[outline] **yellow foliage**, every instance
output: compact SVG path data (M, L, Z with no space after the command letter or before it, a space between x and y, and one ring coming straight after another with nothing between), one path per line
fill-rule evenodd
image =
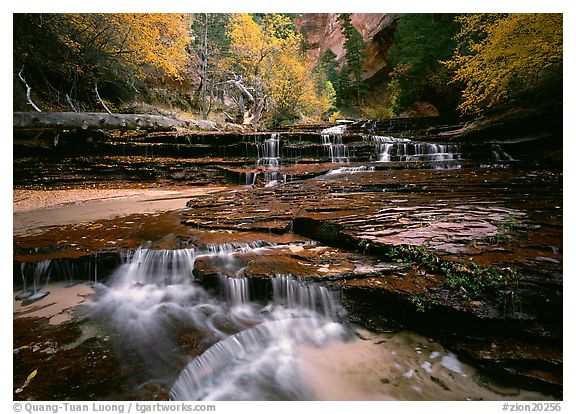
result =
M236 14L231 18L229 36L231 41L230 46L231 56L224 62L231 72L242 75L244 81L263 84L267 95L271 98L276 118L290 118L300 114L307 115L320 115L328 110L331 104L328 93L324 93L317 78L312 72L312 66L300 50L302 39L300 34L294 32L291 28L289 19L285 16L277 14L271 14L264 17L262 26L258 25L249 14Z
M189 25L189 18L183 14L170 14L158 13L146 14L124 13L97 13L95 14L74 14L62 15L66 22L76 29L78 33L82 33L83 44L78 44L79 40L67 38L61 40L77 50L81 49L96 48L124 60L133 66L135 70L140 76L145 77L151 68L159 73L155 75L166 76L180 81L189 61L189 57L186 48L190 40L188 29Z
M374 104L361 106L361 111L363 119L378 120L382 120L391 118L395 116L395 115L391 108L390 104L386 103L378 103Z
M461 44L450 61L444 62L455 74L455 80L464 83L462 102L459 107L464 113L476 113L508 98L511 90L536 84L545 71L561 67L563 48L562 39L562 14L473 14L459 17L461 30L457 38Z
M341 112L339 111L334 111L336 112L332 113L328 119L328 123L332 124L337 122L336 121L341 117Z

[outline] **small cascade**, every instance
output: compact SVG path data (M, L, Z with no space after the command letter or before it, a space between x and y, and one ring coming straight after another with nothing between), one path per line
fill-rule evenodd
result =
M273 186L279 183L289 182L293 180L292 175L288 176L278 171L270 170L265 171L255 171L241 172L239 185L251 186L256 185L260 178L258 177L262 177L265 186Z
M263 166L267 168L277 168L281 165L280 150L280 134L276 133L272 133L271 137L262 142L259 136L256 137L256 144L258 152L258 159L256 163L256 167Z
M264 180L266 183L266 187L277 185L275 184L281 183L286 181L286 179L285 175L277 171L268 171L264 172Z
M30 271L29 269L31 264L25 263L21 263L21 271L23 286L23 291L15 297L17 300L36 301L48 295L47 287L50 280L50 266L53 260L49 259L48 259L33 263L34 267L32 273L32 291L28 290L28 286L27 281ZM43 279L46 287L43 291L41 287Z
M234 242L218 244L209 244L201 245L191 249L176 249L172 250L140 248L133 252L126 252L121 267L116 273L121 274L121 278L116 277L116 282L131 286L140 286L148 284L154 284L162 286L186 284L190 284L193 280L194 263L197 257L206 256L225 256L238 253L255 252L265 248L273 248L276 244L263 241L257 241L248 243L238 243Z
M376 143L375 151L379 162L414 162L419 161L432 162L434 167L448 167L447 161L458 161L462 159L460 145L456 144L443 144L414 141L404 138L398 138L386 136L376 136L368 135L363 137L363 141L371 141ZM459 163L454 163L454 167L459 166Z
M108 288L101 291L91 310L91 317L104 323L121 339L119 345L136 358L140 358L154 375L160 375L170 369L179 369L179 361L172 356L178 346L174 338L174 326L181 326L201 332L213 338L222 339L233 333L252 327L262 321L262 316L252 312L250 306L239 306L248 302L248 282L241 279L220 279L226 300L220 300L195 282L193 272L196 261L201 257L210 256L223 257L224 261L236 254L249 252L255 253L268 248L275 248L275 244L260 241L251 243L229 243L200 245L192 249L166 250L156 250L141 248L125 256L124 261L113 274Z
M223 275L219 275L219 283L224 294L224 296L227 302L235 306L246 305L249 301L249 293L248 278L238 278L228 277Z
M265 307L266 312L254 312L265 317L255 326L241 331L218 342L186 366L170 392L171 400L281 400L310 399L314 397L310 392L311 388L302 372L300 349L302 346L321 347L334 341L345 339L349 332L332 318L340 313L341 307L336 297L326 288L313 283L309 284L287 275L278 275L272 278L273 299L271 304ZM222 279L228 300L241 303L247 297L248 286L243 284L242 279L227 278Z
M332 163L349 163L350 158L348 146L342 142L342 135L346 130L346 125L340 125L334 127L328 128L321 131L321 135L322 143L325 148Z
M161 250L138 248L133 254L126 257L125 262L121 267L121 283L130 286L140 286L153 283L161 285L189 284L193 278L192 273L196 256L196 249Z
M240 175L241 179L239 184L247 186L250 186L255 184L257 175L259 173L252 171L248 171L246 172L242 172Z
M225 255L238 253L255 252L262 250L260 249L272 248L278 246L275 243L258 240L253 242L245 243L234 242L213 244L198 245L196 253L197 256L204 256Z
M334 292L323 286L313 283L308 283L288 275L277 275L272 278L273 298L274 305L278 305L285 306L290 309L310 310L318 313L327 319L336 320L344 315L344 309L339 305L339 301Z

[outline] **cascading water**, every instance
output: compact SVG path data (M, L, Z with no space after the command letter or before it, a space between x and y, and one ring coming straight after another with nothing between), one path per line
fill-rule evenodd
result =
M288 275L278 275L272 278L273 297L271 302L261 309L253 308L252 319L256 326L237 333L217 343L187 365L171 390L171 399L176 400L261 400L314 399L311 386L303 379L299 347L304 346L321 347L335 340L344 340L349 333L342 325L336 322L334 318L342 316L343 311L333 293L325 287L300 281ZM237 305L241 303L248 291L242 279L226 278L220 281L226 285L227 297Z
M235 278L222 275L219 275L219 283L224 294L224 296L227 302L235 306L239 306L247 304L250 301L248 283L248 279L244 278Z
M270 137L262 142L259 136L256 137L256 144L258 152L258 158L256 162L256 168L264 167L265 171L263 173L264 182L269 186L285 181L285 177L281 172L277 171L281 164L280 147L280 134L274 132ZM257 175L262 173L260 172L250 172L246 174L245 185L251 185L255 184Z
M21 264L21 271L23 286L23 291L15 297L18 300L26 300L32 302L41 299L49 294L47 287L50 280L50 266L52 262L51 259L46 259L33 264L34 268L33 270L32 291L28 291L27 280L27 275L29 266L26 262ZM45 281L46 289L41 289L40 286L43 278Z
M346 130L346 125L340 125L334 127L328 128L321 131L321 135L322 143L326 149L332 163L348 163L350 160L349 150L348 146L343 143L342 135Z
M379 136L367 135L363 137L363 141L371 141L376 143L375 150L379 162L414 162L418 161L431 162L434 167L439 168L457 168L461 165L458 161L462 159L461 154L460 145L456 144L443 144L413 141L405 138L398 138L386 136Z
M506 389L499 394L476 382L475 371L437 344L411 333L374 334L354 328L346 323L346 311L340 303L340 291L289 275L276 275L266 279L239 278L243 260L226 260L235 255L264 253L270 249L301 246L254 242L199 245L192 249L154 250L143 248L124 254L121 263L107 283L107 287L92 293L87 313L93 317L114 343L114 352L122 356L122 364L135 369L131 377L140 389L151 383L169 391L172 400L215 400L410 399L500 399L505 396L513 398L540 399L538 394L521 394ZM193 272L200 259L207 256L217 256L220 262L238 267L234 277L215 274L217 284L205 289L194 280ZM22 275L35 275L37 282L46 279L55 262L46 261L22 266ZM92 274L86 274L87 280L92 280Z
M173 351L177 346L174 341L173 326L187 327L206 333L215 338L224 338L232 332L252 326L242 315L224 306L203 288L195 283L193 273L195 262L199 257L212 256L226 257L247 252L257 253L267 248L274 248L275 244L264 242L252 243L231 243L202 245L194 249L164 250L155 250L142 248L126 256L125 260L112 276L108 288L98 294L91 313L94 318L101 321L111 328L119 337L120 345L140 357L154 373L165 372L168 368L177 369L179 362L173 356Z
M500 145L496 144L492 144L491 146L492 154L494 158L495 161L515 161L515 159L503 150Z
M276 133L272 133L271 137L262 142L259 136L256 137L256 144L258 151L258 159L256 163L256 167L263 166L267 168L278 168L280 165L280 134Z
M336 291L285 274L271 277L272 299L263 307L247 301L251 279L220 278L220 282L228 300L232 302L231 312L242 312L243 321L250 320L252 325L219 341L186 365L171 389L169 397L173 400L333 400L402 399L406 400L471 399L502 399L504 395L517 399L521 395L518 390L504 390L501 395L477 382L474 370L458 360L456 356L426 338L409 333L384 334L376 335L366 331L357 331L341 323L345 314ZM541 396L535 393L521 396L528 399Z

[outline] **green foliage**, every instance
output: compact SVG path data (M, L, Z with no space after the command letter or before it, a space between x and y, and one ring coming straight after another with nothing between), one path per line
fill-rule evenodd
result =
M395 78L391 79L383 90L376 93L374 98L366 99L364 104L361 107L362 116L366 119L377 120L382 120L397 117L399 114L399 109L398 105L399 97L401 92L399 80Z
M336 59L336 54L331 50L329 49L324 52L320 58L320 61L315 70L322 71L325 75L327 80L331 82L333 86L337 83L338 79L338 72L337 74L338 63Z
M426 311L426 304L425 302L420 296L416 295L412 297L411 301L414 305L415 306L417 311L422 313Z
M449 78L446 70L440 62L450 57L456 44L453 38L458 30L454 14L404 14L398 20L394 41L389 52L390 61L393 68L391 76L396 83L390 86L394 88L393 93L394 101L390 110L397 115L418 101L427 101L439 108L451 106L450 96L455 95L455 91L448 90L447 86Z
M563 18L561 14L509 13L511 14L472 14L459 17L460 30L456 37L458 45L451 59L445 62L446 66L454 72L454 80L463 84L462 100L458 108L464 113L478 113L497 104L507 101L517 92L527 89L549 88L550 83L561 86L563 54Z
M498 245L507 244L518 238L524 237L526 233L525 226L520 220L517 215L512 214L506 217L503 221L496 223L498 231L496 235L484 237L481 241L489 244Z
M444 285L448 288L457 296L464 300L469 300L493 298L504 314L510 311L517 311L521 303L517 290L520 276L515 269L507 267L501 268L481 266L472 261L465 263L443 260L431 249L426 245L378 245L385 257L392 261L412 264L414 269L441 274L445 276ZM412 300L418 311L424 312L431 305L435 305L435 301L427 301L419 295L415 295ZM359 243L359 247L367 249L366 244Z
M341 23L341 30L345 38L344 47L347 66L341 73L337 83L335 83L337 94L344 100L348 100L355 99L359 104L361 91L365 88L362 78L362 62L367 58L366 50L366 44L361 35L351 22L350 14L346 13L340 13L338 19Z
M435 300L427 300L420 295L414 295L411 299L412 304L416 307L416 311L423 313L425 312L434 306L438 305L438 302Z

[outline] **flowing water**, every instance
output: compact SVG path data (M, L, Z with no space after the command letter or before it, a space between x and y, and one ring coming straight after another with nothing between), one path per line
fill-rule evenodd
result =
M332 163L350 163L350 155L348 146L343 143L342 135L346 130L346 125L328 128L321 131L321 135L322 143L326 149L326 151Z
M435 342L409 332L374 334L349 324L337 289L285 275L272 275L266 281L218 275L215 289L199 284L193 273L197 259L203 257L217 257L224 266L239 266L233 258L245 254L253 255L282 246L264 242L199 245L192 249L158 250L143 248L122 255L120 265L102 288L92 295L88 315L110 330L120 353L143 362L150 381L159 381L169 387L171 400L388 400L392 399L411 400L442 399L449 400L482 399L542 399L546 396L513 388L502 388L484 379L472 368ZM183 331L200 333L211 345L196 357L187 357L176 337ZM33 270L35 284L47 283L51 262L38 262ZM242 267L227 273L240 275Z
M160 384L172 400L457 400L547 399L546 395L503 386L486 378L438 343L410 332L375 334L350 323L337 287L274 272L263 278L244 278L246 259L271 249L291 248L294 254L302 247L257 241L249 243L200 244L193 248L166 250L143 247L119 254L105 263L97 259L82 266L67 265L63 261L49 259L19 264L15 274L22 279L22 292L15 297L28 303L25 307L14 306L22 315L50 317L50 325L73 319L71 308L82 301L89 322L109 334L120 357L139 362L146 374L135 382ZM363 135L363 151L348 138L346 125L325 129L310 151L317 151L319 161L329 158L332 163L347 164L352 160L365 165L322 166L315 173L336 181L341 174L357 174L349 180L390 167L391 163L430 163L425 168L460 168L468 155L459 144L422 142L402 137ZM293 180L283 169L291 160L281 157L288 140L272 133L268 138L256 136L257 159L250 159L250 170L242 173L240 184L255 185L259 173L266 186ZM198 259L213 258L219 272L204 278L196 278ZM505 165L515 160L495 143L488 150L491 160ZM75 288L68 291L54 284L57 277ZM190 337L197 338L198 346L192 350L185 343ZM110 262L116 270L109 275ZM79 278L85 284L73 285Z
M462 163L458 162L462 159L461 149L459 144L445 144L413 141L406 138L398 138L387 136L366 135L362 137L364 141L371 141L376 143L376 154L379 162L411 162L422 161L431 162L433 167L442 168L459 168Z
M259 136L256 139L256 144L258 152L258 158L256 163L256 167L261 166L269 168L278 168L281 162L280 159L280 134L274 133L267 139L262 142Z

